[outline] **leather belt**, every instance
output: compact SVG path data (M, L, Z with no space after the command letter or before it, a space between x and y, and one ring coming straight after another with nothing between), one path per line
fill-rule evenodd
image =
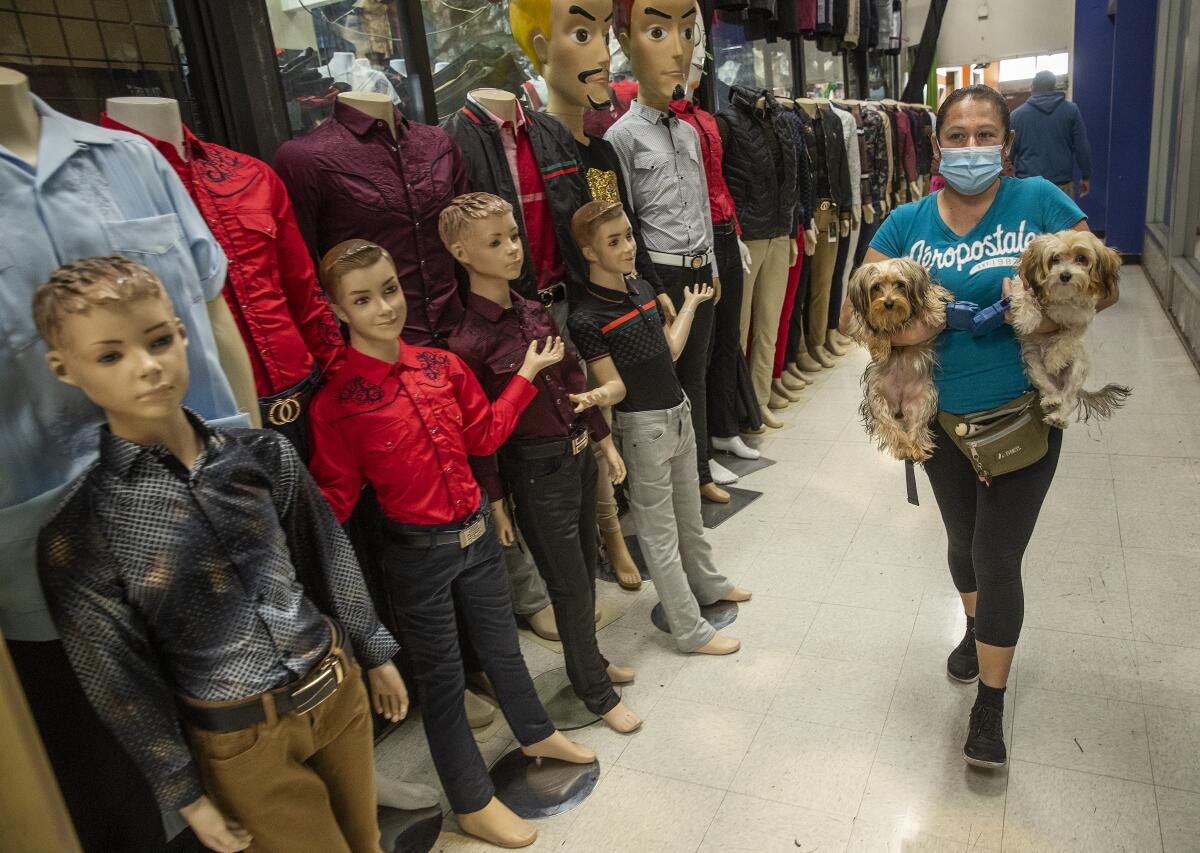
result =
M502 452L511 454L522 459L540 459L553 458L564 455L577 456L589 447L589 435L586 429L579 429L567 437L525 444L511 444L506 446Z
M656 264L668 267L688 268L699 271L704 265L713 263L713 252L709 250L702 254L696 255L683 255L653 251L647 253L651 261Z
M715 235L725 236L736 233L735 220L731 218L720 222L713 223L713 230Z
M180 697L179 706L183 717L195 727L212 732L227 732L240 730L268 720L267 705L273 705L276 719L291 713L302 715L313 710L334 694L347 675L351 658L344 649L344 635L336 622L326 617L331 631L331 650L304 678L283 687L254 696L241 701L218 705L200 704L188 697Z
M410 547L429 548L447 545L457 545L464 550L483 537L487 529L487 512L481 508L465 520L461 528L454 530L422 532L388 529L385 536L391 541L397 544Z
M547 307L566 299L565 283L557 282L538 292L537 297L542 304Z

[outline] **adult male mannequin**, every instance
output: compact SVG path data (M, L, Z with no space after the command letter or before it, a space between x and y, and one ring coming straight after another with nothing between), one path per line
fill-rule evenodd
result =
M669 296L662 292L640 235L636 213L628 197L620 162L608 141L584 133L584 111L607 108L609 100L608 73L610 59L607 34L612 20L612 0L510 0L509 9L514 37L547 84L547 113L560 121L571 133L592 200L622 201L639 239L637 265L657 291L660 308L671 317L675 310ZM605 459L594 444L597 466L597 521L605 542L605 549L619 583L626 589L639 589L642 579L625 543L618 516L618 509ZM606 419L612 419L608 406L603 409ZM565 332L565 321L555 318ZM595 376L589 376L589 383L595 384Z
M683 95L696 35L697 8L693 0L615 0L613 29L638 81L638 97L605 135L620 159L631 199L640 219L643 238L659 278L676 307L682 304L685 287L712 283L718 301L721 281L714 273L713 250L714 239L700 139L694 128L678 119L669 108L672 99ZM707 373L713 316L713 306L707 302L700 304L685 348L676 363L676 372L693 407L692 422L696 437L697 459L701 489L720 499L707 462Z
M25 75L0 67L0 190L6 200L0 215L3 233L21 236L5 244L0 269L0 381L6 395L0 421L0 623L81 840L88 849L159 849L163 842L160 818L144 782L91 708L67 662L36 577L35 539L71 480L96 457L93 429L103 420L101 410L53 378L43 367L44 346L28 314L33 289L65 261L120 250L139 256L156 269L176 299L189 336L188 362L194 378L187 402L203 416L222 425L247 426L257 403L236 397L227 376L250 376L249 360L222 294L227 261L169 166L146 141L70 119L32 95Z

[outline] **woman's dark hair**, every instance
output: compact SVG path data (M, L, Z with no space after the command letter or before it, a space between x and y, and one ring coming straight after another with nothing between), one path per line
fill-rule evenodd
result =
M1004 136L1007 137L1011 129L1011 120L1010 111L1006 100L1000 92L988 86L981 84L973 84L955 90L948 95L939 107L936 113L937 127L937 134L939 138L951 108L961 101L970 98L977 98L992 102L1000 117L1004 128Z

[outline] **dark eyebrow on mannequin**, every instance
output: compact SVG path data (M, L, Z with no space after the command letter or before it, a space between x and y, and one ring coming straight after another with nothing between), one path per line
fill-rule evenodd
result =
M691 16L695 15L696 10L694 5L693 8L687 12L681 15L681 19L685 19Z
M579 15L595 23L596 18L578 5L571 5L568 10L568 14Z
M644 11L645 14L663 18L667 20L671 20L672 16L653 7L648 6Z

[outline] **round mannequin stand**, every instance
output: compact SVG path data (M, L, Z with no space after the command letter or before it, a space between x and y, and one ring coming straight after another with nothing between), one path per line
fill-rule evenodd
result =
M380 806L378 810L381 849L386 853L429 853L436 843L443 823L443 813L440 806L411 811Z
M527 757L518 746L499 759L490 770L496 798L522 819L530 819L547 817L568 811L583 802L594 790L600 775L598 760L588 764L575 764L552 759Z
M535 689L553 724L559 731L572 731L592 725L599 721L601 717L588 709L578 697L568 679L565 668L561 667L540 674L533 679Z
M738 613L738 604L732 601L720 600L708 605L700 605L700 612L704 618L715 630L719 631L731 624L736 620ZM662 604L658 603L654 607L650 614L651 621L658 629L666 633L671 633Z

